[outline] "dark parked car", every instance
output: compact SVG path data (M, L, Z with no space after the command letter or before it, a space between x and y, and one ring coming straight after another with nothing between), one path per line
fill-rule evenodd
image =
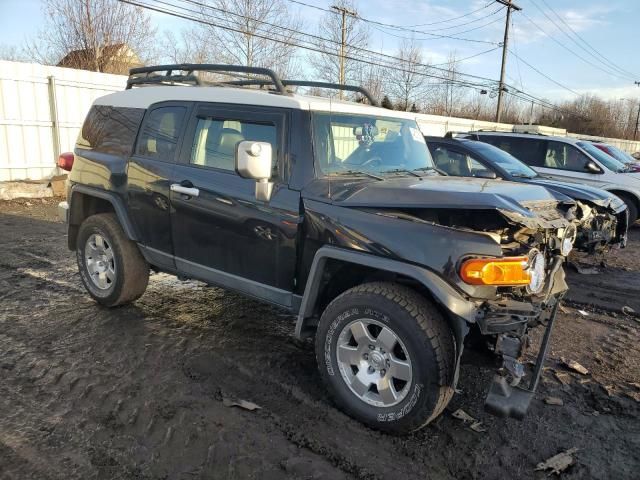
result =
M542 186L573 199L578 206L574 223L577 229L576 248L585 251L594 251L606 246L625 246L627 235L627 208L623 201L609 192L590 186L556 181L541 175L508 153L487 143L461 138L425 137L437 168L452 176L474 177L506 180Z
M339 407L364 423L386 431L407 432L423 427L441 413L454 394L465 337L473 325L493 340L504 367L490 385L486 406L492 413L522 418L536 390L557 308L566 286L562 264L572 247L574 202L536 185L441 176L435 171L428 148L413 117L373 106L290 93L287 87L300 84L345 89L354 87L282 80L268 69L213 65L173 65L132 69L127 90L99 98L89 111L72 157L61 161L71 169L67 202L59 206L68 223L68 247L75 251L81 278L91 297L108 308L134 301L146 291L150 269L192 278L239 292L297 314L296 335L301 338L315 336L316 357L321 376ZM528 385L524 385L525 366L522 361L531 328L544 323L547 331ZM248 79L208 84L199 71L251 74Z

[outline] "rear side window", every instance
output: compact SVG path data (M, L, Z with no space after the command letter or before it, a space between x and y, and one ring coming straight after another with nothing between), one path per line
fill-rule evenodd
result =
M273 176L276 172L278 147L276 126L271 123L256 123L230 119L204 118L199 118L197 123L194 141L191 153L190 164L232 171L235 171L235 150L240 141L256 141L267 142L272 145L272 156Z
M480 140L493 145L512 155L521 161L531 166L544 167L547 151L547 141L542 139L499 136L487 136L483 135L479 136Z
M179 136L184 120L186 112L186 107L173 106L155 108L150 114L143 127L138 143L136 154L157 160L170 162L174 160L176 154Z
M145 109L116 107L101 105L93 105L90 110L81 129L77 143L78 147L102 153L120 156L125 158L130 156L133 150L136 135L145 112Z

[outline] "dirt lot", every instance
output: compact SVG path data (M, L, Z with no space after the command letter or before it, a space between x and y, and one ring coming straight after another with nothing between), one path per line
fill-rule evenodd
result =
M525 421L496 419L484 413L482 407L493 360L475 351L466 352L459 388L446 414L422 431L407 437L393 437L367 429L335 409L320 385L311 344L293 340L293 316L225 291L160 275L152 276L147 293L132 306L109 310L96 306L83 291L72 254L66 248L65 227L55 219L55 200L0 201L0 479L245 479L387 479L546 478L546 473L533 471L538 463L569 448L578 447L574 463L561 477L569 479L601 478L638 479L640 462L640 317L620 312L625 304L640 313L640 228L632 231L630 248L610 256L609 266L587 276L571 269L572 294L557 324L541 388ZM459 408L481 421L486 431L477 433L450 414ZM263 407L253 412L225 405L225 399L246 399ZM578 361L590 371L585 376L562 367L561 358ZM560 397L563 406L545 405L545 397ZM598 265L598 260L575 259L580 264Z

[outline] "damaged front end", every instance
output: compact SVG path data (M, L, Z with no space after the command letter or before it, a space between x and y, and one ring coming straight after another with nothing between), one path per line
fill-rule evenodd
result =
M610 207L607 207L584 201L576 200L576 217L573 222L577 229L577 234L575 242L575 246L576 250L592 253L598 253L612 247L625 248L627 240L628 216L627 208L619 208L617 211Z
M499 245L504 259L522 259L527 270L531 272L531 282L525 285L484 286L479 282L475 284L477 289L471 298L477 304L475 321L482 335L494 341L494 352L502 356L503 366L491 383L485 406L488 411L499 416L523 418L534 395L545 358L552 327L560 300L568 288L562 266L578 235L574 222L577 206L572 202L546 201L521 202L525 210L501 209L490 211L468 211L435 209L407 212L376 212L380 215L390 215L401 218L432 222L443 226L488 235ZM529 330L537 325L547 325L543 343L537 354L537 360L531 380L526 387L522 386L525 370L523 359L529 345ZM464 279L462 268L468 260L478 261L478 256L468 255L461 259L456 270Z

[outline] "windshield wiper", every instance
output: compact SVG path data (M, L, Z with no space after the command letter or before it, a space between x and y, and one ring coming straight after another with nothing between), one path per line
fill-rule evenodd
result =
M384 181L384 178L382 177L369 172L354 170L346 170L344 171L333 172L329 175L332 176L345 176L349 175L352 176L357 175L361 175L374 179L382 181Z
M412 170L415 172L416 171L434 171L444 176L448 176L448 173L447 173L443 170L433 166L428 166L430 167L420 167Z
M383 174L390 173L406 173L411 175L415 177L421 178L421 176L417 173L411 170L403 169L393 169L389 170L378 172Z

